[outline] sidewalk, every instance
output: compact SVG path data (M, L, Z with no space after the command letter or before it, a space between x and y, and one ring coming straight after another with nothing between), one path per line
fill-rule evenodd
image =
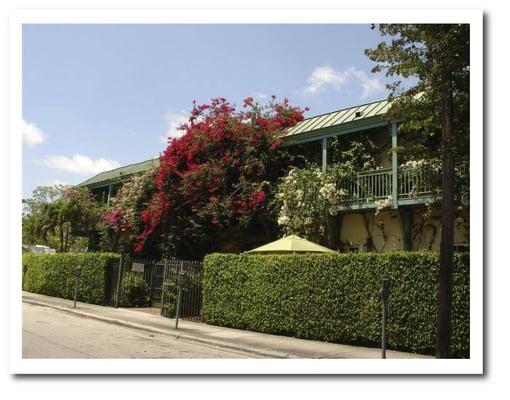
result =
M77 308L73 310L73 301L31 293L23 292L23 301L29 303L53 308L85 317L103 321L137 329L169 335L180 340L199 342L209 345L252 353L257 356L272 358L356 358L360 359L373 358L380 358L382 352L378 349L345 345L293 338L215 326L202 323L194 323L179 319L179 330L174 330L175 320L144 312L135 311L128 309L106 307L83 303L77 303ZM399 359L420 358L432 358L432 357L388 350L387 358Z

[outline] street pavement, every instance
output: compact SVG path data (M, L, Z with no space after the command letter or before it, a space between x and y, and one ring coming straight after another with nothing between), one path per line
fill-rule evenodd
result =
M186 342L167 335L139 330L71 314L57 309L31 304L24 302L22 310L23 314L23 325L22 354L23 358L190 358L254 358L253 354L215 347L200 343Z
M56 346L60 343L72 348L75 337L83 338L84 352L88 354L97 354L93 357L109 357L110 351L122 343L122 337L126 336L133 340L117 350L118 357L140 357L145 353L140 353L136 347L145 347L143 338L158 338L147 342L151 343L160 340L174 346L163 345L159 348L152 348L156 352L147 357L178 357L180 343L198 345L197 352L189 351L184 357L216 357L210 352L214 350L219 352L217 357L228 357L273 358L309 358L364 359L381 357L381 349L309 340L217 326L180 320L178 330L175 329L175 320L155 314L122 308L118 309L79 302L76 309L73 308L73 301L27 292L23 292L23 302L38 306L42 309L49 308L74 317L75 328L64 325L61 332L50 327L54 324L52 317L45 314L23 314L24 326L28 331L27 336L32 333L32 340L36 341L34 337L45 324L49 325L48 334L55 335L47 337ZM411 359L433 358L424 355L388 350L386 354L387 358ZM102 323L94 327L102 326L105 330L102 338L83 332L82 326L87 327L91 321ZM86 346L90 346L107 341L91 353ZM116 328L124 328L123 333L116 336ZM220 349L233 352L222 356ZM208 350L199 351L201 345L208 346ZM31 321L38 316L39 322ZM110 336L117 338L110 341Z

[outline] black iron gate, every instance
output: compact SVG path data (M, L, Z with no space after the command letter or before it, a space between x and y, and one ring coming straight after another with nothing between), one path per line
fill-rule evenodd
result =
M107 270L106 277L105 300L105 305L111 306L115 306L116 304L118 285L121 281L124 274L130 271L131 266L127 263L125 263L122 258L118 261L114 262L109 265ZM119 270L121 267L120 278L119 275Z
M123 256L120 282L125 274L129 272L139 273L143 277L149 288L149 306L161 308L161 314L170 318L176 317L178 295L180 290L180 307L179 318L197 322L202 322L202 261L167 259L157 261L144 259L131 259ZM107 282L107 305L115 305L120 261L110 266Z
M195 322L202 322L202 261L170 259L166 261L164 273L164 280L161 304L162 315L173 318L176 316L178 303L179 303L179 318ZM180 290L180 302L179 299L179 288Z
M149 288L149 303L151 307L161 307L161 299L163 283L164 265L164 261L140 260L133 260L132 271L137 271L143 274L143 277Z

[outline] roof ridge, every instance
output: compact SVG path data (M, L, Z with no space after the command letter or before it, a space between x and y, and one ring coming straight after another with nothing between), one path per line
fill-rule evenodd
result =
M124 176L129 176L136 172L129 172L123 173L122 170L127 170L135 168L138 166L149 163L153 164L159 161L159 157L155 157L150 159L130 164L125 165L117 168L101 172L97 174L78 184L78 186L82 186L87 185L99 183L103 181L107 181L113 179L118 179Z
M153 158L137 162L130 164L129 164L112 169L111 170L103 171L96 175L94 176L97 176L101 174L109 172L113 172L120 169L129 167L135 165L144 163L150 161L152 161L156 158ZM159 159L159 156L158 157Z
M366 106L372 104L379 103L384 101L388 101L387 97L386 99L383 99L355 105L350 106L331 111L316 115L304 119L299 123L303 123L305 121L315 118L321 117L326 115L335 113L347 110L354 108L358 108L364 106Z

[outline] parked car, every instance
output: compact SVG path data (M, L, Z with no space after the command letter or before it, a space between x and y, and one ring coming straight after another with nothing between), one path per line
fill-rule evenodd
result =
M23 245L22 248L23 253L28 252L30 252L38 254L52 254L56 253L56 250L44 245Z

